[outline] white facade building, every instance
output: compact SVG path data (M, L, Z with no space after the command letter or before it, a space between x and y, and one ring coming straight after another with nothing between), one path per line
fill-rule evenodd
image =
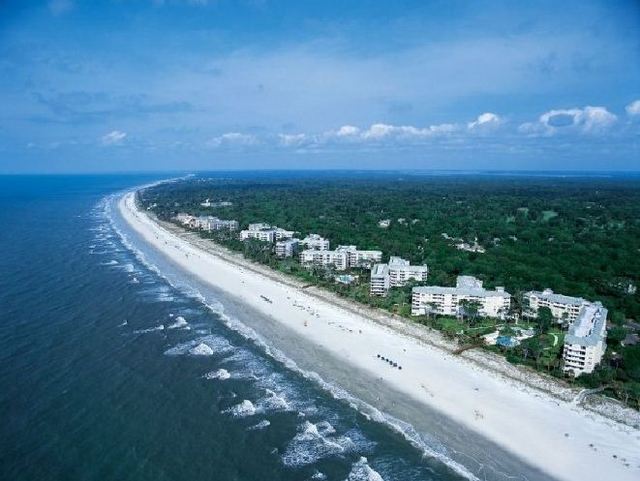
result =
M428 265L411 265L409 261L396 256L390 256L389 265L390 287L398 287L406 285L407 282L411 281L426 282L428 275Z
M386 264L375 264L371 271L370 286L370 295L375 296L386 296L390 286L389 266Z
M286 240L277 241L275 245L275 253L277 257L284 258L292 257L298 251L299 245L299 239L284 239Z
M539 308L546 307L550 309L553 316L559 323L565 320L569 323L575 322L582 308L590 303L584 298L567 296L554 293L551 289L546 289L542 291L529 291L524 294L524 299L529 303L529 310L525 315L529 317L537 317Z
M425 265L419 265L411 266L409 261L392 255L388 264L375 264L371 271L370 295L386 295L389 287L400 287L405 285L410 281L416 281L423 282L427 280L428 272L428 267Z
M306 249L311 250L329 250L330 242L326 239L317 234L310 234L300 241L300 242Z
M272 243L276 241L292 238L296 232L283 229L276 226L271 226L270 224L262 223L251 223L247 229L240 231L240 240L255 239L265 242L269 242Z
M501 286L493 290L484 289L481 281L471 276L459 276L455 287L427 286L413 287L412 292L412 306L411 315L425 315L431 313L443 315L459 315L462 301L478 302L480 306L478 314L484 317L504 318L510 307L511 296Z
M606 349L606 331L607 311L600 302L595 302L582 306L579 314L571 324L565 336L563 354L565 372L569 372L576 376L585 373L591 373L601 361Z
M216 217L210 216L200 216L197 220L198 227L206 231L211 231L228 230L233 231L238 229L239 225L236 220L226 220L220 219Z
M332 267L338 270L345 270L348 266L348 256L346 252L342 251L338 251L316 250L309 249L301 251L300 255L300 263L306 267L311 267L315 266L320 267Z
M338 252L346 252L348 259L348 267L352 268L363 267L371 267L373 264L378 263L382 260L382 252L377 250L358 250L356 245L345 245L343 246L338 246L335 251Z

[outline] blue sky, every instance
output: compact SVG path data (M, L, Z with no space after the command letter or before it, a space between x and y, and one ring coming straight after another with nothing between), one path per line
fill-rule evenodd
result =
M0 3L0 172L94 172L107 171L245 169L262 168L640 170L640 4L636 1L495 2L417 1L124 0L102 1L56 0L36 2L8 0Z

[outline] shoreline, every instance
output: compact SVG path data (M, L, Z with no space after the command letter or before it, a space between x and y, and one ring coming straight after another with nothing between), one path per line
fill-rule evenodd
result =
M247 261L238 254L220 252L212 243L177 228L159 224L135 206L134 193L127 193L117 201L123 218L141 237L175 263L202 281L235 297L238 301L267 316L310 344L327 352L353 371L379 380L379 391L393 390L415 405L440 414L496 444L531 466L536 466L550 476L565 480L636 479L640 472L640 432L635 428L619 424L570 403L575 390L559 386L555 397L544 392L542 387L523 383L514 377L517 372L524 377L523 370L510 366L512 373L489 369L481 353L471 352L461 356L452 356L445 343L421 328L379 313L369 312L315 288L301 289L299 283ZM377 358L378 353L401 364L403 370L395 369Z

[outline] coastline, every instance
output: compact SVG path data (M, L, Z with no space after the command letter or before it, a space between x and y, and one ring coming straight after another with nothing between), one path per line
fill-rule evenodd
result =
M118 201L119 210L127 223L152 246L198 279L228 293L244 304L286 327L292 335L305 340L305 345L321 349L340 361L355 380L358 374L378 380L376 388L382 393L392 391L406 397L414 408L413 418L401 420L411 422L421 406L426 410L439 413L510 452L531 466L537 466L549 476L567 480L636 479L640 471L640 433L637 429L619 424L571 403L572 390L559 388L558 396L551 396L529 384L524 384L514 377L520 370L513 368L513 374L482 367L476 358L482 354L469 353L460 358L447 352L444 340L440 346L436 337L424 337L408 331L416 328L391 317L367 312L313 288L302 290L296 281L284 279L275 272L271 275L238 255L200 248L206 241L159 224L135 207L134 193L128 193ZM402 365L402 370L395 369L377 358L378 353ZM373 399L374 406L386 412L388 406Z

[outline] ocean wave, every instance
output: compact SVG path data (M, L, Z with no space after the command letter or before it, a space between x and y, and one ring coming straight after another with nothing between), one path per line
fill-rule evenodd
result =
M260 430L264 429L269 426L271 424L269 420L262 420L256 424L246 429L251 431L255 430Z
M143 329L134 330L133 333L136 334L141 334L153 332L157 331L161 331L165 329L165 326L162 324L159 325L154 327Z
M352 452L357 449L355 443L347 436L333 436L335 431L329 422L323 422L316 424L306 420L299 428L299 432L296 434L287 447L282 457L282 461L286 466L293 467L299 467L315 463L320 460L332 456Z
M346 480L347 481L384 481L381 475L369 466L368 461L366 457L361 457L357 462L352 465L352 468Z
M231 375L226 369L222 369L222 368L215 371L212 371L205 374L203 378L211 380L214 379L225 380L230 379Z
M177 356L190 354L193 355L204 355L223 354L236 349L225 338L213 335L209 335L199 338L181 343L165 351L164 355L171 356Z
M256 408L252 402L245 399L240 403L231 407L231 408L225 410L222 412L231 414L235 417L242 418L252 416L256 413Z
M178 329L188 327L188 323L185 318L181 316L177 316L175 319L175 322L167 326L167 329Z

